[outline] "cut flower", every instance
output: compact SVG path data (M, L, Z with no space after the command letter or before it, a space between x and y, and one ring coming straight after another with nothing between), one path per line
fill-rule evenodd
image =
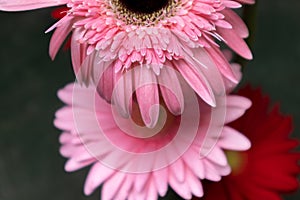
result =
M151 69L159 77L162 69L166 66L176 69L201 98L211 106L216 106L215 93L219 93L214 86L222 84L222 76L233 83L237 83L237 79L225 57L220 50L216 40L223 41L236 52L246 59L251 59L252 55L244 40L248 35L247 27L236 13L232 9L241 7L241 3L254 3L254 0L146 0L140 1L126 0L0 0L0 9L10 11L34 9L43 7L65 5L69 8L66 15L47 31L55 30L50 43L50 56L54 58L66 37L72 32L71 49L72 61L75 73L79 81L87 85L93 82L98 86L99 94L110 102L116 81L127 71L133 68L142 67ZM217 78L211 75L211 71L217 71L222 75ZM157 96L158 88L154 86L150 91L154 92L151 96ZM173 104L170 99L163 98L167 105ZM181 111L184 109L176 107L171 112ZM151 107L152 101L147 101L150 103L145 107Z
M63 156L69 158L65 166L66 171L74 171L92 165L86 180L84 188L85 194L89 195L102 184L102 192L101 199L105 200L110 199L156 199L165 195L169 186L184 199L191 199L192 195L201 197L203 193L201 179L207 179L213 181L219 181L221 177L230 174L230 169L223 150L235 150L239 151L248 149L250 145L249 141L241 134L228 126L222 127L220 137L216 140L216 132L207 132L210 126L219 127L218 122L211 118L211 108L200 99L196 98L199 107L197 108L201 113L201 119L197 122L196 110L191 107L188 120L184 120L184 115L178 116L167 113L166 121L158 133L150 137L136 137L136 135L145 134L153 129L144 127L143 131L129 127L124 128L117 122L111 106L98 95L95 85L91 84L86 88L76 84L69 84L58 92L58 96L67 105L56 112L55 126L63 131L60 137L61 147L60 151ZM226 98L226 111L225 122L228 123L240 117L251 104L249 100L243 97L231 95ZM141 121L139 115L133 114L133 119L138 125ZM201 156L201 148L211 148ZM213 145L207 145L209 141L214 141ZM183 129L183 135L178 134ZM184 122L189 124L183 127ZM191 123L196 123L193 128ZM124 153L119 153L121 148ZM210 119L214 123L209 123ZM188 107L185 112L189 111Z

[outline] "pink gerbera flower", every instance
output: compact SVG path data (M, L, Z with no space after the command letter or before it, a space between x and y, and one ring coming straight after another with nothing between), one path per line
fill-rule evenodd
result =
M211 113L212 108L194 95L196 102L191 102L191 97L186 99L187 107L181 116L175 116L167 111L163 122L159 121L158 125L152 129L146 127L136 126L143 124L139 112L135 112L137 105L133 106L132 119L136 124L132 126L132 121L120 117L113 111L112 106L102 99L96 91L96 87L92 84L87 87L82 87L77 84L70 84L58 92L59 98L67 105L56 113L55 126L64 131L60 137L61 147L60 151L63 156L68 158L65 168L66 171L73 171L92 165L85 183L84 190L85 194L89 195L102 184L102 192L101 199L105 200L114 199L128 199L132 200L155 199L165 195L169 186L184 199L191 199L192 195L201 197L203 193L201 179L207 179L213 181L219 181L221 177L230 173L230 169L223 150L245 150L250 147L250 143L242 134L227 126L223 127ZM226 109L225 123L230 122L241 116L251 103L248 99L239 96L229 95L225 105L215 109ZM219 127L221 131L220 138L216 137L216 131ZM200 119L197 111L201 112ZM208 144L213 141L213 145ZM151 134L154 130L155 135Z
M154 83L159 81L157 77L162 76L161 80L171 80L170 87L180 90L177 79L173 74L161 75L161 69L165 66L171 67L177 70L203 100L212 106L216 105L214 94L221 93L214 88L222 83L221 76L217 77L210 71L220 72L227 79L234 83L238 82L228 62L220 50L216 40L222 41L243 57L249 59L253 58L250 51L243 39L248 36L248 30L244 23L232 9L241 7L241 3L254 3L255 0L127 0L0 0L0 9L10 11L34 9L43 7L65 5L69 8L66 15L47 31L55 30L50 45L50 54L53 59L66 37L72 32L71 51L74 70L79 81L88 84L92 82L97 85L99 94L110 102L116 82L130 69L140 66L146 68L141 75L133 74L127 84L133 84L140 79L147 77L152 80L153 84L141 88L136 91L136 97L139 103L144 121L148 123L150 107L159 103L159 91L161 92L163 99L172 113L177 115L182 113L181 103L166 91ZM149 71L155 72L154 77ZM125 88L117 92L129 89ZM117 94L126 98L123 94Z

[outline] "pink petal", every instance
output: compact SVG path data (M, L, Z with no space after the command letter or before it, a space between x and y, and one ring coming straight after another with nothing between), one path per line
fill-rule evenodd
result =
M182 114L182 113L184 109L184 99L181 86L174 69L168 67L164 67L161 71L160 75L158 77L158 81L160 85L160 90L166 105L172 114L177 115Z
M147 189L148 191L147 195L147 199L145 200L157 200L158 195L157 194L157 187L156 189L155 184L152 179L149 179L149 184Z
M106 68L108 69L102 69L105 70L101 75L100 79L97 86L97 90L99 95L104 99L109 102L111 101L112 95L114 88L115 79L114 81L115 74L114 70L112 66L113 65L111 65ZM97 73L99 73L98 71Z
M232 29L229 29L217 28L218 33L220 34L225 41L226 44L231 48L238 54L246 59L251 60L253 57L251 52L248 46L244 40Z
M238 83L238 81L231 67L226 58L223 54L218 47L212 46L206 49L210 56L217 66L218 68L225 77L234 83Z
M227 109L230 111L226 113L225 123L229 123L237 119L243 115L248 108L250 108L251 104L252 104L250 100L244 97L239 96L235 95L231 95L227 97L227 102L226 100L227 105Z
M87 86L92 82L91 79L92 81L94 70L94 64L96 56L96 53L94 52L89 55L87 55L83 61L83 62L80 68L79 73L76 74L77 80L83 83Z
M219 141L218 140L218 145L223 148L230 150L236 150L240 151L247 150L251 147L251 143L250 142L245 136L234 129L226 126L223 128L222 134Z
M112 101L113 103L117 108L118 111L123 117L128 118L132 110L132 105L133 85L133 76L134 78L132 71L128 71L128 72L121 76L121 78L117 78L118 80L114 87ZM119 72L115 72L117 76L120 76L122 74Z
M229 1L223 1L223 3L226 7L231 8L239 8L243 6L237 2L228 0Z
M132 186L134 182L134 175L128 174L127 173L125 181L123 182L122 186L117 192L117 193L115 197L115 199L120 200L124 200L128 199L129 194L131 189L132 189Z
M101 199L106 200L113 200L116 195L118 191L122 186L122 185L126 178L126 173L121 172L117 172L119 173L115 173L109 180L108 178L104 184L103 183L102 194Z
M226 9L222 11L222 13L225 17L226 20L230 22L232 26L234 31L242 38L247 38L249 36L249 32L247 27L243 20L242 20L240 16L230 9Z
M218 147L215 146L214 149L213 147L207 156L209 160L210 159L213 162L217 164L222 166L226 166L228 163L227 164L227 159L225 154L223 150L222 150Z
M178 182L176 178L173 176L169 176L169 183L173 190L179 195L183 198L186 199L191 199L192 197L191 191L186 182Z
M45 7L56 6L64 4L65 4L70 0L0 0L0 10L9 11L16 11L29 10L41 8Z
M213 181L220 181L221 179L220 173L219 170L216 169L215 166L218 166L214 164L209 161L210 160L204 159L206 160L203 160L205 167L205 175L206 179Z
M165 168L158 170L153 173L154 179L155 184L159 194L161 195L159 196L165 196L167 192L168 188L168 183L167 185L168 177L168 172L167 168Z
M199 63L200 62L206 67L204 68L199 68L204 75L208 81L210 86L213 90L214 94L221 94L225 91L223 79L221 75L219 70L218 70L217 66L212 60L210 56L207 51L206 52L203 48L199 48L194 50L193 51L195 61L196 59Z
M137 174L135 178L135 182L134 189L139 192L143 191L145 189L146 185L147 182L150 176L150 174L148 173L140 173L142 174Z
M203 196L203 190L202 185L198 178L189 170L186 170L186 181L188 184L194 196L201 197Z
M255 2L255 0L236 0L239 2L243 4L254 4Z
M175 177L178 182L184 182L185 180L185 173L184 164L182 160L180 159L177 160L177 161L170 166L170 170L171 174L170 175Z
M180 73L181 73L184 78L195 91L205 102L214 107L216 106L216 103L213 92L207 80L201 71L195 69L184 61L183 60L179 60L177 61L176 62L176 67Z
M136 94L137 99L140 109L141 115L145 124L148 128L153 128L157 123L159 115L159 96L156 77L154 73L149 68L148 70L146 66L143 66L135 70L135 76L136 86L135 84Z
M83 168L93 163L94 162L96 161L94 160L93 159L82 162L78 162L72 159L71 159L67 161L65 165L65 171L70 172L72 172Z
M199 150L198 147L196 153L189 153L183 157L185 161L186 165L188 165L193 172L199 179L203 179L205 177L205 173L203 164L202 160L198 159L194 159L198 157L199 157Z
M232 69L238 81L239 81L239 83L242 78L241 66L240 65L236 63L232 63L231 66ZM230 93L236 88L237 84L228 80L229 79L224 79L224 82L227 93Z
M69 33L70 33L72 29L72 25L71 20L74 18L72 17L65 17L64 23L60 26L57 27L51 38L49 48L49 54L52 60L54 59L60 47L65 40Z
M65 104L70 105L72 104L72 97L73 93L72 95L74 84L72 83L65 86L65 87L59 90L58 89L57 95L61 101L63 101Z
M94 164L91 168L88 174L87 178L85 182L84 188L84 192L87 196L88 195L92 194L93 191L115 172L114 170L104 166L99 162L99 163Z
M80 44L78 40L77 41L77 37L79 37L80 33L76 28L73 32L71 40L71 57L74 71L77 78L79 82L82 82L80 76L80 72L81 66L86 57L86 53L87 45L85 44Z

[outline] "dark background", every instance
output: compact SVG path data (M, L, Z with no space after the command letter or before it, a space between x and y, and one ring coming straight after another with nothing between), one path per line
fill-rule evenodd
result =
M55 21L50 18L51 8L27 12L13 13L0 12L0 22L1 26L0 37L0 87L1 91L0 114L0 200L64 200L68 199L77 200L94 200L99 199L99 189L90 197L83 196L82 189L87 169L72 173L66 173L63 169L65 159L60 156L58 152L59 145L58 141L59 131L55 129L52 123L55 111L63 105L56 96L57 89L74 80L69 57L69 53L61 51L53 63L47 54L48 44L51 34L44 34L45 30ZM300 66L299 62L300 56L300 0L263 0L259 2L257 31L253 50L255 58L245 69L243 83L250 82L255 86L261 86L264 92L269 94L274 101L280 102L283 113L294 115L295 132L294 136L300 138L300 94L299 90L300 82ZM300 192L285 199L295 200L300 197Z

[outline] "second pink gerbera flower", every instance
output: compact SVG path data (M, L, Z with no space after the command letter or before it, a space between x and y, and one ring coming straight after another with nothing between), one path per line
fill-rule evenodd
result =
M230 169L223 150L235 150L239 151L248 149L250 144L247 138L235 130L219 122L218 118L225 118L226 124L240 117L251 104L249 100L243 97L231 95L226 97L226 104L215 109L226 109L226 116L212 116L211 107L206 104L194 95L189 97L185 100L190 103L181 116L175 116L168 112L166 114L166 121L160 120L157 126L152 129L141 127L142 121L138 112L133 112L132 117L136 124L127 119L118 118L118 114L113 112L112 106L99 97L95 87L91 84L88 88L81 87L77 84L70 84L58 92L58 96L66 105L56 113L55 125L64 132L60 136L61 147L60 152L68 160L64 168L68 171L74 171L92 165L91 169L86 180L84 191L88 195L101 185L103 186L101 199L106 200L114 199L123 200L127 199L138 200L156 200L160 196L165 196L169 186L184 199L191 199L193 195L200 197L203 195L201 180L206 179L213 181L219 181L221 177L230 174ZM193 96L196 97L196 102L191 101ZM124 119L125 123L116 119ZM156 129L162 125L161 129Z

